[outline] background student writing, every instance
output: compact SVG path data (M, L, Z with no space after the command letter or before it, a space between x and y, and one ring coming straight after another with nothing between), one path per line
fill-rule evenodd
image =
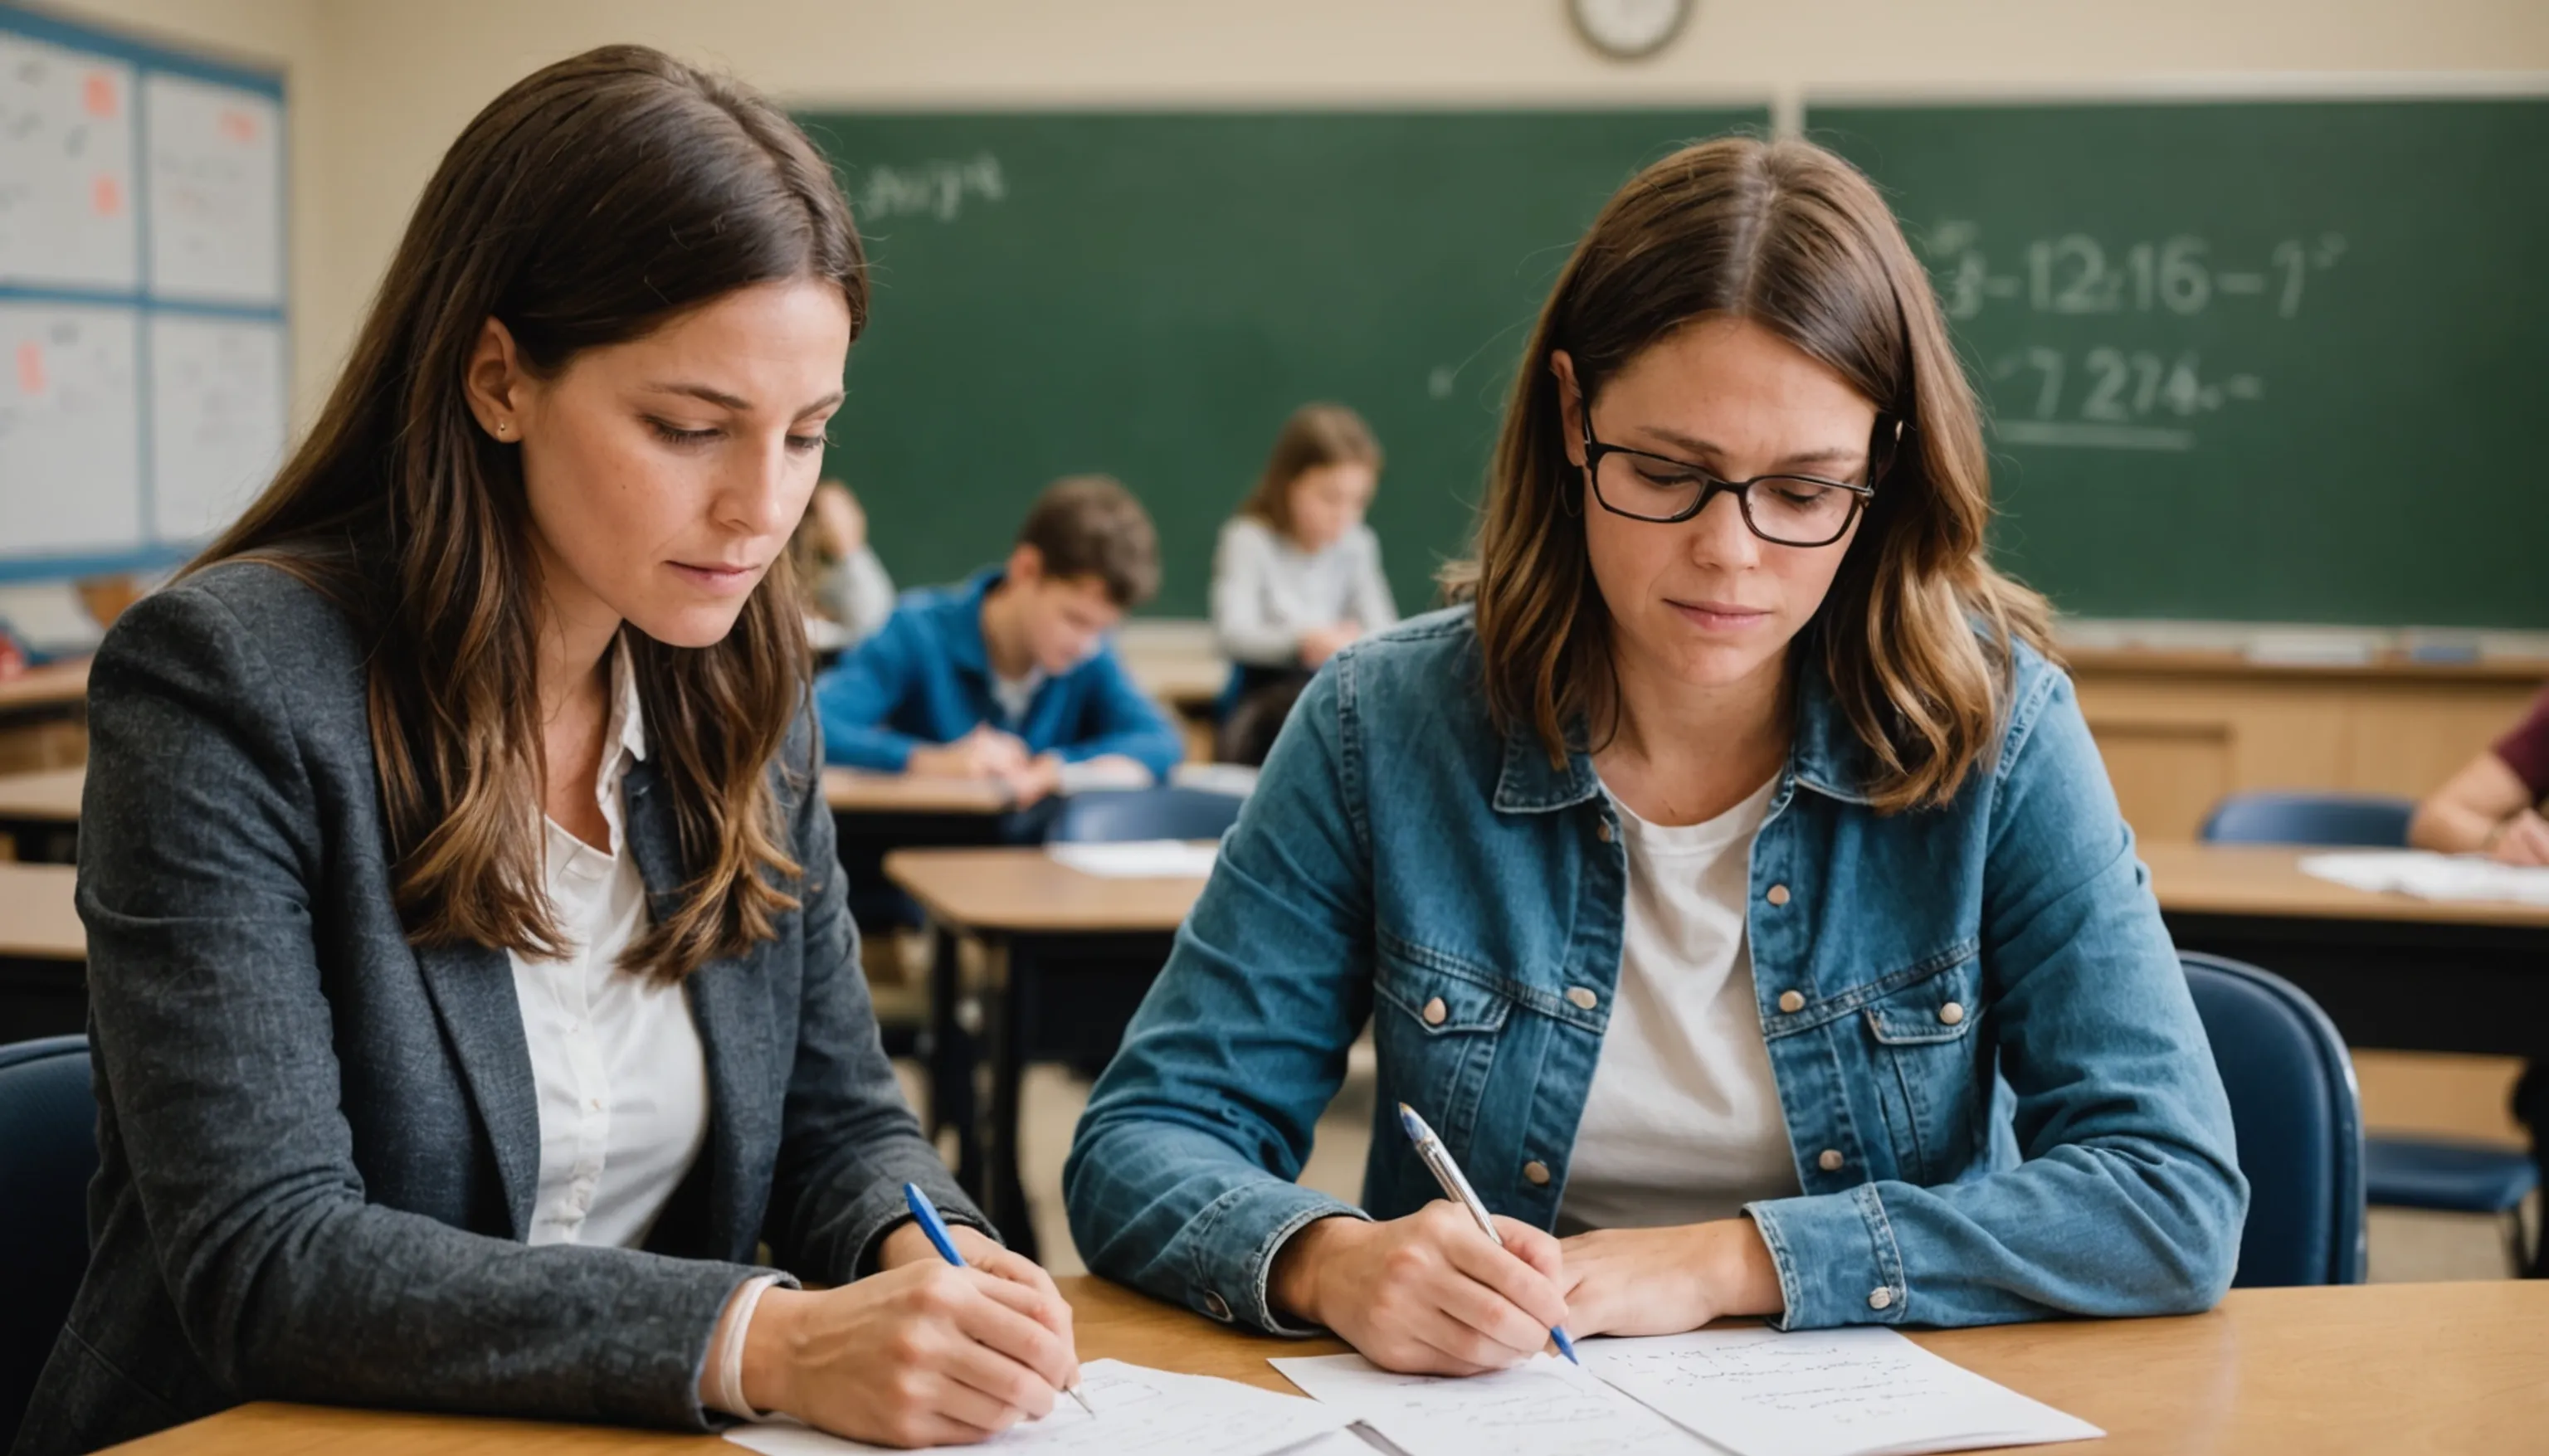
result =
M1312 403L1286 419L1253 494L1222 529L1215 556L1210 604L1216 642L1236 666L1216 754L1227 762L1259 765L1311 674L1345 644L1397 622L1397 609L1381 566L1377 537L1363 520L1377 487L1382 451L1364 420L1344 406Z
M688 1427L775 1410L828 1430L909 1445L974 1440L1044 1410L1076 1373L1069 1310L1040 1269L994 1244L919 1131L878 1043L821 794L798 596L783 551L803 510L868 297L863 252L831 171L787 118L756 96L643 47L606 47L540 70L491 102L452 144L423 195L334 394L278 480L186 574L122 616L94 662L79 883L99 1110L89 1267L18 1437L21 1456L86 1451L254 1399ZM971 1270L945 1264L904 1215L904 1181L920 1183L958 1221Z
M1066 770L1115 772L1143 781L1167 775L1182 756L1182 740L1165 712L1134 684L1107 640L1129 609L1155 593L1161 576L1156 530L1137 500L1111 478L1067 477L1047 489L1031 508L1006 559L959 586L908 593L883 628L822 677L816 688L828 760L871 771L1004 780L1026 804L1061 788Z

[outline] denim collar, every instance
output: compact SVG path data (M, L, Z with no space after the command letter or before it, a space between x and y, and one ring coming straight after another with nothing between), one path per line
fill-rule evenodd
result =
M1836 700L1820 664L1801 665L1797 694L1796 726L1783 779L1842 802L1864 805L1870 801L1861 786L1870 778L1867 753ZM1531 724L1515 723L1506 732L1504 760L1491 804L1498 813L1530 813L1554 811L1588 801L1603 792L1586 744L1585 726L1579 721L1568 728L1566 761L1554 767Z

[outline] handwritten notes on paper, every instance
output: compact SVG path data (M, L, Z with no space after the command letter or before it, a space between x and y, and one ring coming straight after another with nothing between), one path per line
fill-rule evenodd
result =
M2549 906L2549 868L2501 864L2479 856L2449 856L2423 851L2356 851L2304 856L2298 866L2307 874L2371 892L2396 892L2437 901L2498 901Z
M0 35L0 285L125 291L137 285L139 269L139 240L133 179L134 68L109 57L85 54L29 39Z
M147 123L145 175L150 213L149 285L162 298L236 305L279 306L284 296L281 194L283 185L282 111L279 102L264 94L155 71L143 81Z
M1320 1403L1352 1413L1408 1456L1686 1456L1705 1448L1661 1417L1624 1398L1583 1371L1544 1353L1510 1370L1462 1379L1401 1374L1382 1370L1357 1355L1274 1359L1271 1363L1290 1381Z
M149 319L152 534L166 541L202 540L230 522L265 487L283 461L287 394L284 331L280 324L256 320L160 315Z
M1587 1368L1614 1387L1684 1427L1744 1456L1885 1456L2096 1438L2104 1431L1954 1365L1887 1328L1860 1327L1790 1334L1759 1328L1695 1331L1679 1335L1587 1341L1579 1347Z
M139 321L129 309L8 302L0 304L0 517L5 519L8 554L54 555L127 545L141 534L137 366Z
M1231 1381L1160 1371L1110 1359L1084 1363L1082 1391L1095 1410L1092 1415L1068 1399L1058 1399L1050 1415L1009 1428L975 1448L991 1452L1052 1453L1056 1456L1274 1456L1342 1429L1353 1417L1340 1410ZM790 1423L744 1426L726 1432L726 1440L768 1456L839 1456L882 1449Z

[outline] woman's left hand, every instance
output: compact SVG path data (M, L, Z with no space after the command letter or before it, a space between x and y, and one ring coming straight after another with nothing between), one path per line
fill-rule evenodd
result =
M1785 1311L1776 1268L1755 1225L1746 1217L1697 1225L1593 1230L1560 1241L1563 1272L1558 1288L1567 1305L1570 1336L1668 1334L1693 1329L1726 1316L1776 1315Z

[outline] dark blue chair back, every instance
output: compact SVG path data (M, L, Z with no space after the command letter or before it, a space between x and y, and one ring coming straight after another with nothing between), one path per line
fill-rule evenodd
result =
M1114 842L1144 840L1218 840L1235 820L1245 799L1234 794L1181 786L1166 786L1143 789L1089 791L1069 796L1046 838L1056 842Z
M2252 1189L2233 1284L2242 1287L2361 1283L2365 1272L2363 1142L2351 1064L2340 1037L2317 1005L2292 983L2252 965L2224 957L2187 953L2180 957L2231 1105L2239 1163Z
M2404 848L2407 843L2407 828L2415 806L2413 800L2385 796L2291 792L2255 792L2231 795L2217 805L2199 832L2202 840L2219 843Z
M84 1192L97 1167L96 1122L87 1040L74 1035L0 1046L0 1288L11 1292L0 1300L0 1450L13 1442L38 1376L63 1324L88 1260Z

